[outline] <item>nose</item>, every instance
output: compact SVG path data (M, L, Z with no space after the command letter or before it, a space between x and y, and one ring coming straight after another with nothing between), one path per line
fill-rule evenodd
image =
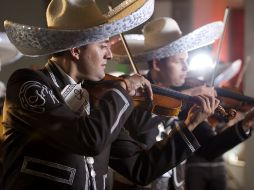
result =
M182 63L182 68L184 71L188 71L188 63L189 62L185 61L183 62Z
M106 59L111 60L113 57L113 55L110 47L107 47L106 55Z

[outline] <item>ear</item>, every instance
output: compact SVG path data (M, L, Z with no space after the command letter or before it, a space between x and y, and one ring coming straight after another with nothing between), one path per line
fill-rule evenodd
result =
M72 48L71 47L70 52L73 58L76 58L74 59L79 60L80 54L80 49L75 47L76 48Z
M153 59L152 65L153 69L153 70L158 71L160 71L161 70L159 64L160 66L160 61L157 59Z

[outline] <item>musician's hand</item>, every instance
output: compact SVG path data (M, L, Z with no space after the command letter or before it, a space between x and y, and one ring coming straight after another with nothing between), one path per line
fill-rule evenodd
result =
M187 118L185 121L186 127L187 125L190 131L191 131L195 129L200 123L206 119L212 114L213 114L215 110L218 106L220 101L213 96L207 96L199 95L201 96L196 96L197 100L198 98L200 102L200 105L195 105L189 110Z
M205 85L201 85L203 86L198 86L193 88L187 89L182 91L182 93L193 96L203 95L210 96L217 96L217 93L215 89L213 88L215 87L209 87Z
M136 74L135 75L129 76L123 79L125 81L121 81L120 84L124 89L126 89L130 96L140 96L145 94L143 93L147 93L147 94L150 99L153 99L153 94L150 82L144 77L140 75Z

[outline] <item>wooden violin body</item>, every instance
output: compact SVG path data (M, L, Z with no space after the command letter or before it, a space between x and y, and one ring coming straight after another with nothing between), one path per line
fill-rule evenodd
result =
M142 107L148 110L157 115L165 116L167 117L178 116L179 113L183 104L183 102L187 102L193 104L200 104L200 100L198 98L188 95L182 93L174 90L162 87L152 84L152 90L154 94L153 102L147 98L145 92L143 96L132 96L134 106L138 107ZM115 77L110 75L106 75L103 81L95 82L84 82L85 86L84 86L91 94L93 99L100 99L107 90L108 88L112 88L115 84L116 86L118 81L124 80L120 77ZM228 113L220 106L215 110L215 114L227 121L236 116L234 111Z
M147 98L145 94L142 96L133 96L132 98L134 106L135 107L140 107L144 109L148 110L157 115L160 115L168 117L169 116L177 116L181 110L182 103L181 99L176 99L168 95L162 94L158 94L154 93L153 98L154 96L153 101ZM109 88L113 88L114 86L118 84L119 80L120 81L124 79L120 77L115 77L110 75L106 75L104 79L104 80L96 82L90 81L84 81L82 82L82 86L87 89L90 95L91 99L92 105L96 105L99 99L103 98L102 97Z

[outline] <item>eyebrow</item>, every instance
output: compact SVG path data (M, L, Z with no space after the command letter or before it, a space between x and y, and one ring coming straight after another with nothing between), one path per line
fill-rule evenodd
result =
M111 44L109 40L105 40L101 42L101 44L105 44L110 45Z
M106 40L102 41L102 43L110 43L110 40L108 39L104 39Z

